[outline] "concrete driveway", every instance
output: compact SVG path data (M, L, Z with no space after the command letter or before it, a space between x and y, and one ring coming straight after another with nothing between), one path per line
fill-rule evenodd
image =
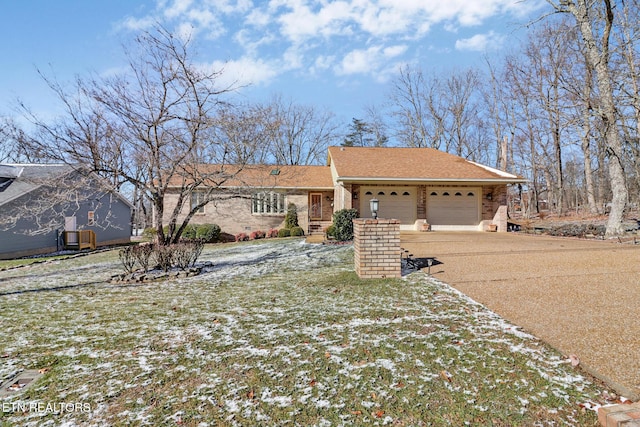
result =
M434 257L442 263L431 268L432 275L456 288L510 321L550 344L565 355L577 355L582 368L602 379L624 396L635 401L640 400L640 245L607 241L598 241L525 235L515 233L419 232L402 232L400 245L418 257Z

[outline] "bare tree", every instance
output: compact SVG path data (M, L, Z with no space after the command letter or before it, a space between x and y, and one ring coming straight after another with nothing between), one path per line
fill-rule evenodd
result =
M446 109L442 107L439 81L434 77L427 79L421 70L413 69L407 66L399 69L399 75L393 83L390 96L391 108L391 113L395 120L396 126L396 137L402 145L410 147L429 147L439 149L444 145L444 136L445 130L444 123L446 119Z
M312 106L306 106L283 100L280 96L274 96L266 110L270 112L273 130L275 129L270 147L271 154L278 164L291 165L303 165L323 163L326 156L326 150L329 145L337 141L339 137L338 126L332 113L320 110Z
M365 119L373 135L373 138L376 142L376 146L383 146L387 145L389 141L388 132L388 125L385 119L385 115L382 110L382 109L372 104L371 104L364 107L365 115Z
M444 80L442 89L440 91L443 103L448 112L447 116L449 119L445 126L447 151L460 156L478 160L475 155L481 147L477 146L472 140L472 135L478 138L477 131L481 126L477 103L479 93L480 75L478 71L473 69L468 69L462 72L453 72Z
M51 124L39 119L23 109L37 129L36 137L26 138L23 142L32 150L45 152L49 158L88 165L95 171L113 180L118 186L133 185L151 201L154 212L154 224L160 245L176 242L193 215L218 194L214 191L240 171L243 164L225 167L230 159L237 161L238 157L229 155L238 148L230 149L227 141L216 140L216 128L220 126L221 111L227 106L223 96L234 88L217 86L222 71L209 71L195 65L190 49L190 40L180 39L163 28L157 27L136 37L133 50L127 51L129 72L105 78L77 79L74 93L68 92L55 82L47 80L51 88L66 107L66 116ZM176 207L170 212L165 212L166 197L174 197ZM202 161L216 163L217 167L201 168ZM194 199L193 193L206 189ZM185 206L188 214L180 216Z
M513 148L514 161L519 172L529 178L530 188L525 212L525 216L529 216L533 207L536 212L540 212L540 196L546 189L544 182L544 168L542 160L542 154L540 148L542 144L541 139L543 132L540 128L540 124L534 111L535 102L528 83L531 79L529 67L523 67L523 63L518 56L511 55L506 58L503 82L511 96L511 100L515 105L512 110L511 119L514 127Z
M606 150L608 157L608 168L612 194L611 208L605 234L609 237L624 233L622 225L624 212L628 197L628 192L625 180L624 163L624 151L619 132L619 117L616 104L612 79L610 43L611 35L615 23L614 6L610 0L595 1L591 0L564 0L558 1L546 0L557 12L570 14L575 20L580 32L586 53L589 59L588 64L593 66L599 91L600 103L598 113L604 127Z
M25 151L24 148L20 142L23 138L24 132L12 118L8 117L2 117L0 120L0 163L17 163L32 162L38 159L33 154Z
M621 30L616 35L617 43L621 48L621 68L622 72L618 74L618 81L620 81L621 103L623 107L625 124L623 128L623 134L625 138L625 146L629 158L627 169L629 177L628 186L634 186L633 191L629 191L630 195L634 195L636 205L639 201L640 189L640 55L638 48L640 41L640 22L638 18L640 14L640 2L636 0L624 1L620 13Z

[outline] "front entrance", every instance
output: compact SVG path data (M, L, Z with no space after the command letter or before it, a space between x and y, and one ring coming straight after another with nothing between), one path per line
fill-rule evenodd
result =
M322 193L310 193L310 202L309 204L310 208L309 212L310 216L310 220L315 220L317 221L322 220Z
M64 232L75 232L77 229L76 216L72 216L70 217L65 217L65 225ZM75 233L67 233L68 239L66 243L70 245L78 245L77 234Z

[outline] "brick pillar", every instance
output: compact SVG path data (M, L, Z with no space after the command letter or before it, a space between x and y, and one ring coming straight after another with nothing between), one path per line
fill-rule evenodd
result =
M374 278L401 277L400 242L400 221L395 219L360 219L353 219L354 230L355 268L356 272L360 278Z
M497 225L497 232L504 232L508 231L507 228L508 217L507 212L507 207L508 206L504 205L499 206L497 211L493 218L492 223Z

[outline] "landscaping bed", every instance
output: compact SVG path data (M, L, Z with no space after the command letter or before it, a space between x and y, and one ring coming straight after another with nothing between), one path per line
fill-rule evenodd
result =
M510 230L533 234L543 234L552 236L581 238L604 239L605 235L607 218L606 216L580 216L570 215L559 217L551 215L529 219L514 219L509 221ZM621 238L627 237L640 236L640 222L635 216L627 218L623 223L625 234Z

